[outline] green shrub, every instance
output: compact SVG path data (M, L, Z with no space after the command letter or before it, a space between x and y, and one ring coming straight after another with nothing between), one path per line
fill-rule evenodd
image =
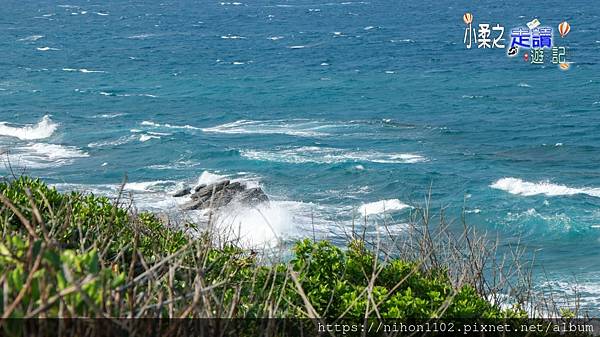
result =
M424 270L418 262L395 259L383 262L359 240L350 241L346 250L325 241L301 240L294 245L292 258L285 262L263 264L253 253L232 244L216 246L210 233L197 233L193 237L182 229L169 228L153 214L145 213L134 216L114 204L107 198L73 192L62 194L37 179L23 177L0 184L0 192L34 227L35 235L30 234L13 209L5 205L0 211L0 269L4 291L0 293L0 305L16 303L10 317L22 317L26 315L96 317L100 316L201 317L303 317L309 314L306 299L318 315L323 317L355 319L362 318L376 307L382 318L486 318L523 316L521 310L502 310L488 302L470 286L454 287L445 270ZM33 205L40 211L41 221L36 218Z

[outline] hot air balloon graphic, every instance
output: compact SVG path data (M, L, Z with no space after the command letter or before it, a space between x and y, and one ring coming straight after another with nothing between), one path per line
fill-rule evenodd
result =
M561 36L563 39L570 31L570 26L568 22L564 21L558 25L558 29Z
M472 23L473 19L473 15L470 13L465 13L463 16L463 20L467 25Z

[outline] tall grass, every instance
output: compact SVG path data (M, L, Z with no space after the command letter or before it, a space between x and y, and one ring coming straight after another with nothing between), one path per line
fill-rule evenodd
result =
M537 313L556 313L558 308L538 299L533 291L530 268L522 263L523 250L517 247L504 257L497 253L498 242L462 223L462 231L452 230L443 213L431 215L428 207L414 209L408 229L400 235L366 236L361 228L353 228L343 250L328 241L300 240L293 246L290 258L244 248L236 239L215 231L215 227L184 223L175 226L151 213L138 213L123 194L114 199L74 192L62 194L37 179L18 177L0 183L0 303L3 318L67 318L84 317L112 319L117 318L307 318L332 322L350 319L367 322L373 319L399 318L410 319L446 318L494 319L520 318ZM379 232L386 233L384 220Z

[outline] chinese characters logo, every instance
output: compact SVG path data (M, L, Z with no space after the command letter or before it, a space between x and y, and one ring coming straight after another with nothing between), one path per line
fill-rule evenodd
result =
M546 56L550 55L549 61L553 64L558 65L560 69L565 70L569 69L570 62L566 61L567 50L565 46L559 45L554 37L554 31L553 27L542 25L538 19L534 19L524 26L516 27L510 30L509 43L505 44L505 27L499 24L481 23L477 24L473 24L474 16L470 13L463 14L463 20L466 25L463 42L467 49L478 48L507 49L507 57L513 57L518 55L520 50L524 49L523 58L524 61L532 64L544 64ZM559 42L564 42L564 38L569 34L571 28L569 22L563 21L558 26L558 32L561 38Z

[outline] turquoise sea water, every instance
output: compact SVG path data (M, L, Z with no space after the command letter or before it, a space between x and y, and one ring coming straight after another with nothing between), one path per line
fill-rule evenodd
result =
M434 207L447 207L450 216L458 219L464 206L468 222L483 231L498 232L504 247L519 241L537 254L539 286L546 284L568 294L577 286L585 305L594 312L600 303L600 141L599 4L583 1L510 2L370 1L115 1L28 1L4 0L0 12L0 145L14 170L41 177L65 190L76 189L111 194L127 174L127 190L132 192L139 208L170 211L178 202L167 195L178 187L225 176L263 187L274 202L258 215L250 211L230 218L254 235L267 236L270 229L261 224L265 216L280 236L302 236L314 229L333 236L357 214L366 212L375 222L384 209L397 220L396 227L400 232L412 205L422 204L430 187ZM504 50L467 50L463 43L463 12L473 12L476 23L498 23L510 29L535 18L553 27L568 19L573 29L564 42L572 69L562 72L555 65L537 66L506 56Z

